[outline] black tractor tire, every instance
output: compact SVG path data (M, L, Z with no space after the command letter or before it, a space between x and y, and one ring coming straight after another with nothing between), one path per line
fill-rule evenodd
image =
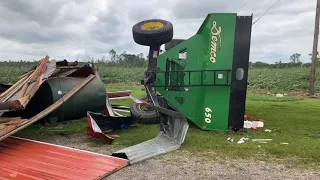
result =
M132 27L133 38L136 43L141 45L148 46L160 46L172 40L173 36L173 26L171 22L159 19L152 19L148 20L142 21L136 24Z
M182 39L172 39L171 41L166 43L165 45L165 49L166 51L174 47L184 41L186 40Z
M139 108L140 104L133 102L131 106L130 107L131 116L134 120L135 122L143 124L159 124L160 122L160 121L157 114L155 110L149 110L145 111ZM162 97L158 97L158 101L161 107L165 107L166 109L168 106L166 100ZM146 95L145 97L139 98L137 98L141 100L145 100L147 99Z

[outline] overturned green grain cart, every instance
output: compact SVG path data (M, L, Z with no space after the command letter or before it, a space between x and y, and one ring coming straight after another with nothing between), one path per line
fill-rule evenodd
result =
M179 43L162 54L158 56L157 61L156 84L157 92L164 96L172 108L180 112L200 128L204 130L226 130L231 129L236 131L243 128L248 73L252 20L252 16L239 16L235 13L214 13L208 15L198 31L195 35L188 39Z

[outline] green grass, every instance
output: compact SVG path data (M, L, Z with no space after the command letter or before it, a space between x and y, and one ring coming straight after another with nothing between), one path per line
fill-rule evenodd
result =
M247 132L233 133L235 132L215 132L203 131L191 124L185 141L181 149L189 152L210 158L221 157L242 158L253 157L256 159L268 161L282 161L292 164L301 165L317 163L320 161L320 155L318 151L320 148L320 131L319 127L320 107L320 100L308 99L293 97L278 98L271 96L252 94L248 94L246 109L246 114L251 115L255 118L260 118L264 119L265 127L257 130L250 130ZM139 124L127 130L118 130L113 133L121 135L114 142L117 147L124 147L134 145L155 137L159 130L159 125L141 125ZM39 130L39 126L34 125L18 133L21 136L49 135L56 133L48 130L46 127ZM79 120L68 124L65 128L69 133L85 133L86 129L86 121ZM107 91L127 90L130 89L134 96L141 96L145 93L140 86L128 87L105 86ZM265 144L251 141L252 138L272 139L272 141ZM133 102L129 100L118 100L111 102L128 106ZM249 141L242 144L236 144L241 137L249 137ZM236 142L227 142L228 137L234 137ZM264 129L271 129L271 133L265 132ZM290 143L287 145L281 145L281 143ZM214 155L208 153L214 151Z

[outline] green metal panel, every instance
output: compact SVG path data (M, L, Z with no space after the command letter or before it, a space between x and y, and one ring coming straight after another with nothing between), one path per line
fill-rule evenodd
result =
M101 80L97 76L85 86L77 92L77 93L67 100L59 107L41 120L41 122L47 122L52 123L71 120L81 118L86 116L87 111L99 112L103 112L106 102L106 92L103 84ZM20 116L24 118L30 118L44 110L46 108L54 103L62 97L63 95L82 82L86 77L52 77L45 81L40 87L36 93L32 98L24 110L10 112L6 113L6 117L16 117Z
M207 16L199 30L195 35L162 54L158 58L157 87L157 91L165 97L172 108L183 113L188 119L196 124L200 128L206 130L228 130L228 121L230 90L231 72L227 71L232 69L233 53L236 19L237 15L234 13L214 13ZM184 83L182 90L173 91L160 86L166 84L164 70L166 72L168 59L172 59L178 64L184 64L185 66L180 66L184 72L181 80L181 73L173 75L173 71L170 75L171 82L176 77L180 77L176 82ZM188 84L198 85L202 84L202 86L188 86ZM210 71L208 70L223 70L221 71Z
M106 103L106 92L103 84L100 79L95 77L95 78L73 96L69 99L61 106L57 109L48 115L47 119L60 121L65 120L70 120L84 117L88 111L101 112L103 111ZM47 103L51 104L55 102L61 98L65 93L69 91L86 78L70 77L60 77L58 78L51 78L47 80L43 86L49 86L50 91L48 91L46 95L49 96Z

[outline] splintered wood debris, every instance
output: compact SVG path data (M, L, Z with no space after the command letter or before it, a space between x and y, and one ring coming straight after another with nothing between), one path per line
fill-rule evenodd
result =
M0 141L24 128L32 124L41 119L56 109L93 79L94 75L91 74L83 81L67 93L60 99L51 105L41 112L29 119L24 119L21 117L3 117L4 112L15 111L25 109L27 105L31 99L45 80L56 75L70 71L74 72L73 69L77 69L81 68L77 66L78 62L67 62L66 60L58 62L53 61L49 62L49 56L45 56L45 57L41 59L38 65L33 69L19 77L21 78L16 82L9 88L0 94Z

